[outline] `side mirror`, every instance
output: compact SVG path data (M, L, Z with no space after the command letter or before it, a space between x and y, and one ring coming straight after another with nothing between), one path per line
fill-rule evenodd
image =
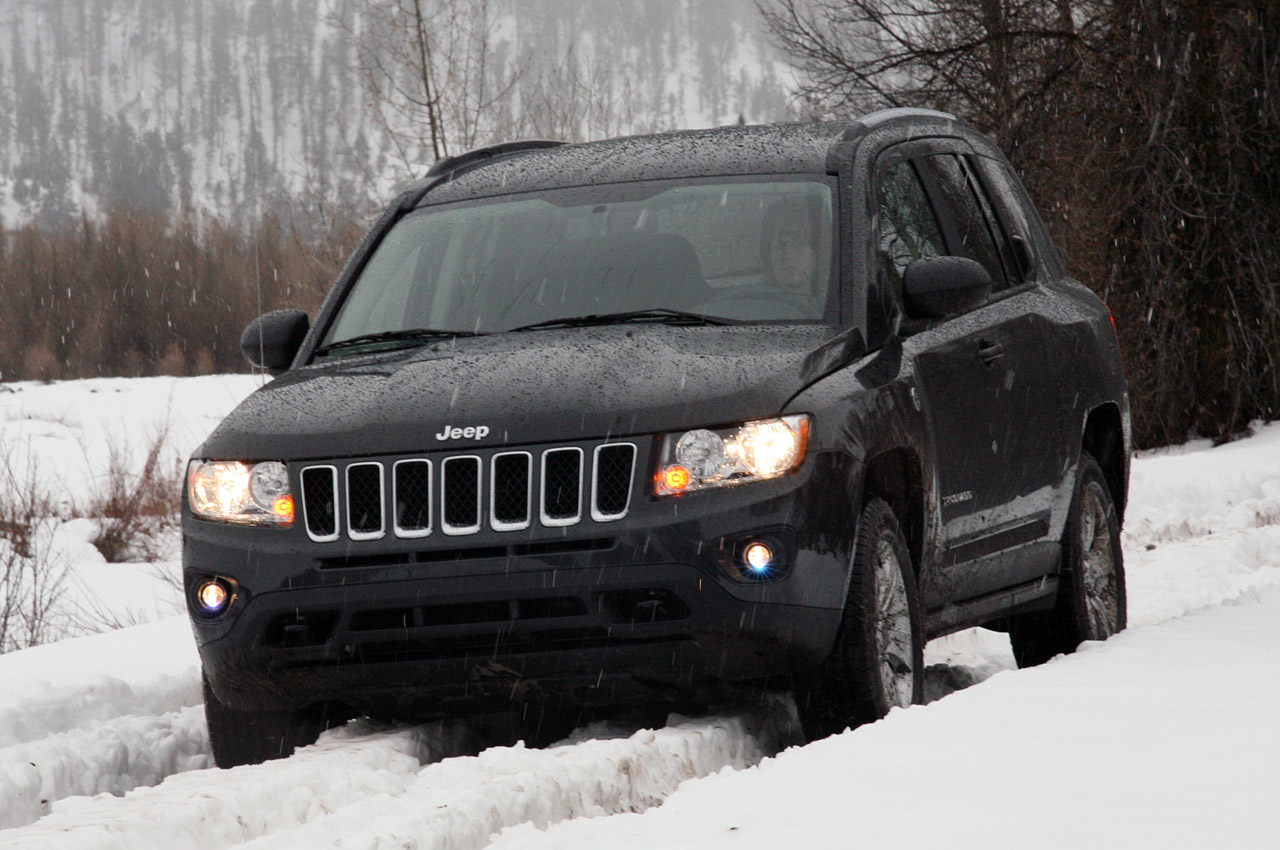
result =
M989 272L979 263L971 259L951 256L941 256L918 259L912 262L905 271L903 280L906 312L909 317L916 318L935 319L966 311L981 304L990 293L993 283Z
M293 308L269 312L257 318L247 326L240 339L241 352L249 363L264 370L273 375L278 375L288 368L298 351L309 328L309 319L305 312Z

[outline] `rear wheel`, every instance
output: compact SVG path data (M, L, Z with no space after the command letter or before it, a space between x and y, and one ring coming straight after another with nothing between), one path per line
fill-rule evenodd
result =
M216 765L222 769L247 764L256 764L272 759L287 757L297 748L314 743L323 730L348 718L330 710L318 709L299 712L277 711L245 711L230 708L221 703L210 686L207 678L203 678L204 703L211 747Z
M1103 640L1124 629L1127 623L1127 605L1119 520L1103 473L1096 461L1087 453L1082 453L1079 474L1062 540L1059 585L1054 608L1017 617L1010 624L1011 645L1019 667L1038 665L1057 655L1072 652L1085 640Z
M842 621L833 651L813 681L800 691L798 702L807 737L813 739L881 718L893 707L905 707L919 702L923 693L923 632L910 553L898 523L889 505L879 498L869 500L860 517L848 595Z

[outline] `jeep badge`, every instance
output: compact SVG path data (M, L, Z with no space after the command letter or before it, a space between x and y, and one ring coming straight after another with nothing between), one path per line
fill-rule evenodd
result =
M487 436L490 432L489 426L450 427L446 425L441 432L434 436L439 441L453 440L466 438L480 440Z

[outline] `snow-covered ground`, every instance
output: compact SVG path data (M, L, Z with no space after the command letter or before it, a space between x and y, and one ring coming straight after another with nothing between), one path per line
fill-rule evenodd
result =
M1251 438L1217 448L1194 444L1135 459L1125 536L1131 628L1124 634L1033 670L1015 671L1005 637L976 629L929 644L929 704L892 712L886 720L803 747L795 745L794 718L785 702L752 715L671 718L663 730L594 725L552 748L496 747L482 750L466 728L448 724L386 729L355 721L287 760L226 771L212 769L199 699L198 664L187 623L180 617L0 655L0 848L372 848L931 847L1280 848L1280 726L1273 717L1280 702L1280 425L1267 425ZM38 468L49 488L85 500L115 444L138 456L167 421L172 459L182 458L257 380L234 377L0 385L0 449L18 469ZM138 594L154 596L134 614L144 620L180 604L171 581L177 558L136 565L106 564L85 541L89 519L66 517L54 528L81 604L137 605Z
M177 485L188 457L232 407L263 382L258 376L238 375L189 378L99 379L50 383L23 382L0 384L0 505L34 496L48 501L53 517L37 525L32 546L46 566L52 599L46 615L44 640L148 621L184 612L180 589L180 538L175 524L159 530L145 540L155 555L149 560L109 565L91 542L101 522L92 508L107 496L113 480L112 470L135 476L143 467L149 450L159 443L158 472ZM5 554L6 538L0 534L0 558ZM176 508L178 492L171 494Z

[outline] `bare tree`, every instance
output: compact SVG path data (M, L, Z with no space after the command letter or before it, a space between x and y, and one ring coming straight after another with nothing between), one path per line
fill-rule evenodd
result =
M805 75L797 94L829 114L886 106L929 106L962 114L997 137L997 141L1007 150L1071 117L1075 102L1064 94L1085 74L1104 39L1104 7L1096 0L1075 3L1069 0L761 0L760 10L778 45Z
M406 169L413 171L428 157L439 159L490 140L499 104L510 97L522 69L496 49L499 21L491 11L489 0L349 0L337 22L352 39L372 112Z
M773 37L805 76L799 95L823 114L846 114L880 106L928 106L956 112L994 136L1023 175L1076 274L1104 295L1116 316L1134 396L1134 419L1141 444L1164 443L1197 432L1223 439L1240 432L1256 417L1274 418L1280 409L1280 313L1277 309L1280 241L1280 4L1268 0L759 0Z
M573 142L610 137L629 130L635 126L641 113L630 79L616 74L607 61L584 54L572 43L558 60L537 62L537 74L525 74L518 86L518 114L511 117L512 134L557 139Z

